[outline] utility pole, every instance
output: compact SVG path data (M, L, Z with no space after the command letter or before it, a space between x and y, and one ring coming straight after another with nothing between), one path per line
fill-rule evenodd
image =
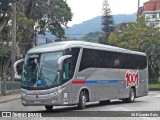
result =
M11 80L14 80L14 72L13 65L16 60L16 0L13 4L13 12L12 25L12 42L11 55Z
M0 0L1 6L0 4L1 9L0 7L1 11L0 9L1 13L1 21L0 28L0 32L3 30L7 23L5 16L6 18L5 14L6 16L6 11L8 10L9 4L9 0ZM0 83L1 81L0 85L1 95L6 96L6 74L5 69L4 71L5 65L4 66L3 61L1 58L0 61L0 79L1 77Z
M138 4L137 17L137 23L138 21L139 13L140 1L141 0L138 0Z
M35 40L34 43L35 41L35 46L37 46L37 33L36 26L34 31L35 33L34 32L35 36Z

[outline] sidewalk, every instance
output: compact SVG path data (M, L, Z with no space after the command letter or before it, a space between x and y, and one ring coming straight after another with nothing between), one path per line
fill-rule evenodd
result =
M0 96L0 103L2 103L10 101L17 99L20 99L21 95L20 93L16 94L12 94L4 96Z

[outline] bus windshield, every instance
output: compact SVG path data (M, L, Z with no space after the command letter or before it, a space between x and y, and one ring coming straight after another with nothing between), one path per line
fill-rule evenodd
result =
M23 68L22 83L22 87L24 87L30 89L40 89L40 88L44 89L49 88L55 86L57 86L59 82L57 78L58 78L57 73L58 69L57 64L59 58L62 57L63 53L62 51L60 52L45 53L39 54L29 54L25 59Z

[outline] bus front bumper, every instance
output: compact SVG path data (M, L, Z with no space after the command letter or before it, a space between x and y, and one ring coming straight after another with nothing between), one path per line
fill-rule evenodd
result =
M38 95L25 95L23 92L21 96L21 101L24 106L37 106L52 105L63 105L63 99L61 98L62 94L56 95L52 94L54 95L50 94Z

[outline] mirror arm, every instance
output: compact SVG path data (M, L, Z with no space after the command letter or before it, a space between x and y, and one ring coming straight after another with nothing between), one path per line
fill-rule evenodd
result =
M58 82L59 82L60 78L60 72L58 70L57 75L58 77L57 78ZM58 83L58 84L59 84L59 83Z
M17 65L25 60L23 59L19 59L21 60L17 60L14 64L13 67L15 74L15 79L17 75Z
M62 62L66 59L72 57L72 55L66 55L62 57L58 60L58 70L62 70Z

